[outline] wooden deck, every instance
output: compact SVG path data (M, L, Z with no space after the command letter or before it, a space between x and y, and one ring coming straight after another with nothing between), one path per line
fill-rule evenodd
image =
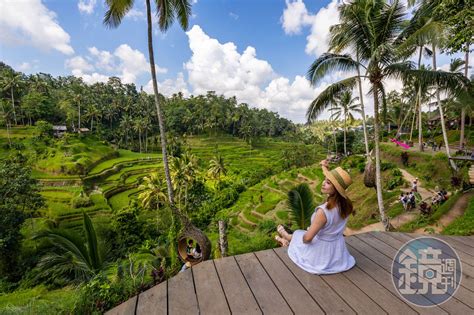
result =
M109 311L107 314L279 314L331 314L335 313L356 314L474 314L474 236L457 237L435 235L450 244L457 252L462 262L463 275L461 285L453 298L439 306L427 308L419 307L407 303L400 298L393 285L390 271L393 258L400 247L407 241L420 235L404 233L380 232L372 232L345 237L349 250L356 260L356 266L347 272L331 275L318 276L310 274L297 267L288 257L285 248L279 248L203 262L148 290Z

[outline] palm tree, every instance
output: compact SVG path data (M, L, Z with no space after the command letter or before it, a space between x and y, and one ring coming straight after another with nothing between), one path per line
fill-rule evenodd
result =
M14 95L15 89L19 88L23 82L21 73L16 73L12 70L10 71L4 70L2 77L2 89L5 91L10 90L11 97L11 101L15 125L17 125L17 119L15 105L15 100Z
M224 160L221 154L217 153L209 162L209 166L208 173L210 177L219 181L221 176L225 176L227 174L227 170L225 166Z
M312 193L310 188L307 183L303 183L296 186L288 192L288 197L287 204L292 212L297 224L300 229L306 229L310 225L311 217L315 207Z
M186 208L187 204L188 191L195 181L197 165L198 165L197 158L193 155L187 152L180 157L173 157L170 164L170 171L172 179L173 188L178 195L178 200L180 207L184 191L184 208Z
M148 40L149 60L151 72L155 103L159 124L163 159L166 179L168 192L168 197L170 205L174 206L174 198L168 162L168 156L166 148L166 137L164 120L162 110L159 101L159 97L156 74L153 48L151 7L150 0L146 0L147 18L147 32ZM162 0L156 2L156 12L158 20L158 27L163 32L167 31L172 24L175 18L177 18L182 29L188 29L189 17L191 14L191 6L188 0ZM123 18L133 6L134 0L106 0L106 4L108 8L104 18L104 24L109 27L114 28L119 26Z
M94 119L97 123L102 117L102 114L100 110L98 108L96 104L91 103L87 108L87 112L85 116L85 118L91 119L90 120L90 129L91 133L93 131L94 121Z
M184 226L182 237L189 236L195 239L201 246L203 259L207 259L211 251L211 245L209 240L206 235L192 224L187 217L182 214L179 209L176 209L174 203L174 195L169 168L167 151L165 127L163 115L159 100L158 88L156 75L152 36L152 20L150 0L145 0L147 12L147 31L149 58L154 96L155 105L159 123L161 142L162 154L168 193L168 199L171 209L175 216L179 218ZM161 0L156 2L156 13L158 20L158 27L163 32L169 29L176 17L182 29L187 29L191 12L191 5L188 0ZM106 0L106 4L108 8L104 18L104 24L110 27L118 27L126 13L133 8L133 0Z
M442 47L447 33L444 31L447 27L443 26L443 21L439 20L433 20L432 18L437 7L440 3L440 1L421 1L421 4L411 20L405 31L405 36L400 36L400 39L406 37L401 46L404 48L416 45L418 43L419 46L426 44L431 44L432 67L435 72L437 70L436 57L436 47ZM434 84L437 103L440 115L440 119L445 149L451 166L453 170L457 170L457 167L453 160L450 159L451 156L444 117L444 111L440 96L440 87L438 84ZM409 5L414 5L416 1L414 0L409 2ZM429 16L430 20L426 21Z
M164 183L161 177L157 173L153 173L148 176L144 177L143 182L139 187L140 193L138 196L138 200L141 200L142 206L149 209L155 206L158 211L159 209L160 203L166 202L166 195L163 188L164 187Z
M98 239L94 227L90 218L85 212L83 215L83 232L85 236L85 241L80 234L74 231L59 229L53 229L40 232L33 237L33 239L47 238L52 244L51 251L42 257L37 266L42 275L48 275L56 277L72 278L75 282L88 281L107 267L106 256L106 248Z
M335 97L335 102L336 106L331 108L332 113L331 118L337 120L342 116L344 123L344 153L347 157L347 139L346 141L347 135L347 119L351 123L354 119L353 112L361 113L361 103L354 104L359 100L359 97L352 98L352 91L344 91Z
M342 20L351 31L342 39L347 43L351 43L357 52L360 63L347 56L328 58L327 54L320 57L312 64L308 72L308 77L314 86L329 72L337 70L356 72L358 67L365 69L365 74L352 76L335 83L326 88L311 104L307 112L307 118L312 119L316 118L318 113L324 109L324 104L329 104L331 99L343 90L354 88L360 78L367 79L371 85L371 92L374 102L374 118L375 168L378 205L381 219L386 230L390 227L388 218L385 214L382 193L380 161L380 148L379 144L380 138L380 104L383 110L386 106L384 81L390 78L400 79L404 82L412 80L420 80L425 84L437 84L445 87L458 88L464 85L464 80L458 76L443 71L423 70L416 70L414 64L409 61L404 61L404 56L398 53L397 37L404 24L405 9L398 0L388 3L383 0L356 0L350 3L341 5L339 12Z

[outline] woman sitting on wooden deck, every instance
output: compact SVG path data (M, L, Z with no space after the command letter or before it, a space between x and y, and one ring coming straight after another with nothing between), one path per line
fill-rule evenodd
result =
M327 200L325 203L317 207L311 218L311 224L307 231L301 230L297 230L292 234L287 233L282 225L278 226L278 233L282 236L276 239L284 246L289 246L288 250L288 254L291 260L301 268L308 272L315 274L328 274L341 272L352 268L355 264L355 259L350 254L347 249L343 235L349 215L354 212L351 200L346 196L346 190L352 182L349 174L340 167L330 171L326 159L321 162L323 172L326 177L322 185L321 192L328 195Z

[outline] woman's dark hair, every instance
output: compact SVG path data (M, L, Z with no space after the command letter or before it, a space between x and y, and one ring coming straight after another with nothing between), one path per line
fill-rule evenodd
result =
M196 243L195 251L198 253L201 253L201 249L199 243Z
M335 194L328 197L327 202L327 208L329 209L333 209L337 205L339 209L340 216L344 219L346 218L351 214L355 214L353 207L352 201L347 197L347 198L342 197L339 192L335 189Z

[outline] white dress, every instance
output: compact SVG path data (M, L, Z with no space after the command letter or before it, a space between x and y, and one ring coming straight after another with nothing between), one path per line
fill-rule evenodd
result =
M337 207L331 210L328 210L325 203L317 207L311 218L312 223L314 219L317 211L324 211L327 221L325 225L317 234L313 239L311 243L303 243L303 236L306 230L296 230L293 234L288 250L288 254L291 260L302 269L313 274L329 274L342 272L351 269L355 264L355 259L348 251L345 242L343 234L348 218L343 219L340 215Z

